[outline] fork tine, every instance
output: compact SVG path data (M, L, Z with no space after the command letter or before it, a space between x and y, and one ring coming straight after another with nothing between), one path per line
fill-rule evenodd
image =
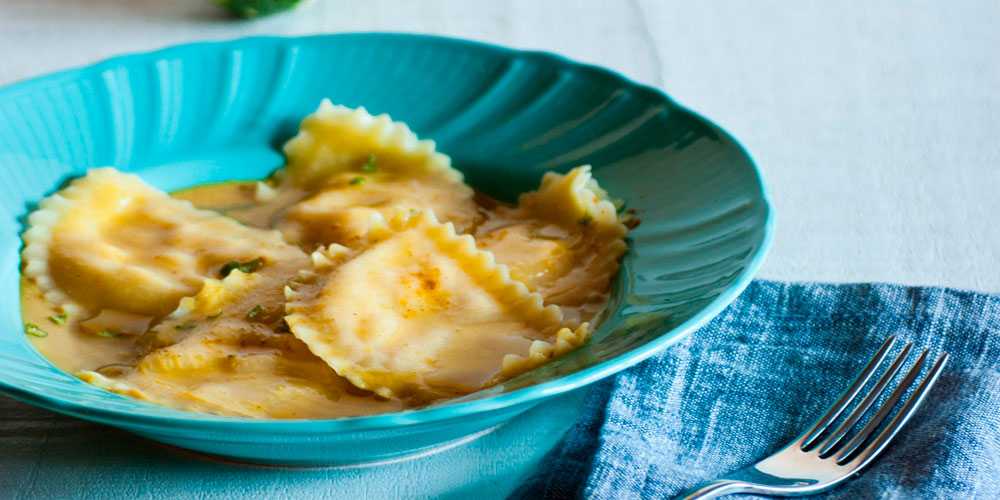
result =
M827 428L843 411L857 395L861 389L869 380L888 352L895 339L895 335L891 335L885 342L869 363L852 384L828 410L802 437L801 449L806 451Z
M860 455L851 461L858 464L854 466L855 470L862 468L879 455L908 421L924 401L927 394L936 382L944 368L949 358L948 353L944 353L939 358L914 392L908 399L900 411L878 437ZM838 465L845 465L839 461Z
M826 457L842 441L844 437L857 423L875 402L898 372L903 362L913 347L913 343L907 343L887 371L870 391L862 402L848 417L822 444L819 453L821 457Z
M925 349L900 383L883 404L875 415L848 443L843 449L838 452L837 463L847 462L847 460L881 424L894 407L913 383L919 373L922 369L926 361L928 353L928 349Z

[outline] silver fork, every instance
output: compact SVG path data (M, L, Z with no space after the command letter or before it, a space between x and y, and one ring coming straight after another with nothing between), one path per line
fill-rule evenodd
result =
M916 362L867 424L841 446L848 434L876 401L899 371L913 344L908 343L862 401L828 437L820 442L820 438L857 396L886 357L895 339L892 335L850 386L824 415L820 418L803 434L781 450L756 464L732 473L683 493L677 500L707 499L730 494L750 493L779 496L801 496L814 494L830 489L844 481L868 465L883 451L920 406L947 362L948 353L941 355L897 414L877 437L865 446L867 440L885 419L916 379L927 361L928 350L924 350Z

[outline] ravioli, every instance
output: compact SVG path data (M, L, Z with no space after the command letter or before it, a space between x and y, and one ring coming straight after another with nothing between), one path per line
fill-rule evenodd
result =
M235 270L222 280L208 278L198 295L181 299L179 308L138 341L149 350L133 364L119 364L100 371L83 371L77 376L108 390L170 406L224 415L279 418L317 417L316 408L337 408L331 417L402 409L400 400L374 400L372 395L356 390L282 326L284 312L282 302L284 283L312 262L303 253L300 259L289 259L269 268L248 274Z
M591 177L589 165L573 169L565 175L552 172L544 174L539 190L522 194L516 207L499 207L490 212L489 218L474 231L478 247L493 254L498 262L505 264L511 269L511 276L541 294L547 303L558 305L562 308L568 320L578 322L591 321L604 305L611 281L618 271L618 261L627 248L624 238L628 229L619 222L615 206Z
M189 203L175 199L143 182L136 176L108 168L93 169L63 190L43 200L28 219L30 227L24 234L24 277L35 281L48 301L74 314L97 314L106 309L153 318L163 316L176 308L180 299L199 290L205 277L215 274L228 261L261 258L264 266L302 254L300 250L283 242L280 233L249 228L214 212L197 209Z
M567 326L558 307L543 305L542 297L529 292L522 283L509 279L507 267L495 264L491 255L476 249L472 236L456 234L452 224L438 222L431 211L413 215L398 212L384 227L375 227L364 250L353 251L340 247L325 250L313 271L289 285L286 320L293 333L338 372L357 386L385 396L404 396L424 401L472 392L497 381L499 375L512 376L520 360L554 355L555 342L580 342L587 333L587 324L574 331Z
M277 176L283 181L311 191L312 195L289 209L278 226L290 241L313 248L327 244L357 245L367 232L370 221L389 216L397 209L432 210L444 221L451 222L461 231L469 230L481 216L473 199L474 191L463 182L461 173L451 167L450 158L435 151L434 141L420 140L404 123L394 122L386 115L372 116L362 108L354 110L324 100L317 111L303 120L299 134L284 145L289 165Z
M151 352L135 367L110 366L79 372L77 376L104 389L171 407L222 415L264 418L329 418L386 412L402 409L404 405L399 399L382 399L357 389L338 375L322 360L313 355L303 343L291 335L233 329L230 323L211 329L211 335L192 335L169 347Z
M96 168L39 204L24 234L22 305L31 341L59 366L104 389L171 407L224 415L260 418L335 418L419 407L502 383L579 347L588 339L624 253L626 231L612 202L583 166L564 174L546 173L538 190L523 194L514 207L477 195L432 141L421 140L404 124L324 101L286 145L287 165L266 180L201 186L171 196L113 168Z
M284 149L287 159L287 165L279 176L286 176L298 186L308 188L332 174L361 167L372 154L376 156L378 169L384 172L436 178L458 184L463 182L463 175L452 167L448 156L435 151L435 143L430 140L420 140L403 122L393 122L388 115L371 116L363 107L355 109L333 104L325 98L317 110L302 121L299 133L285 144ZM467 185L465 191L471 192Z
M311 261L305 253L301 252L295 256L250 273L245 273L237 269L232 271L223 279L206 278L198 295L183 298L176 310L166 317L139 342L153 349L174 344L189 336L209 333L222 325L232 325L234 330L242 329L248 331L275 332L282 324L284 313L283 302L285 285L302 270L311 266Z

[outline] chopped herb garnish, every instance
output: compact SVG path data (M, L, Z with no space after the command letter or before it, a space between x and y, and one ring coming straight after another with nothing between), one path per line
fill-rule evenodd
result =
M590 223L593 219L592 215L588 212L587 212L577 220L577 223L581 225L586 225Z
M409 213L413 215L415 215L419 213L419 211L411 208L410 210L409 208Z
M223 314L223 310L221 309L215 313L208 316L208 318L214 319L219 317Z
M35 324L29 322L24 324L26 334L31 335L38 337L47 337L48 333L43 330Z
M48 318L50 321L58 325L64 325L68 317L67 314L61 314L57 315L50 315Z
M262 265L262 258L257 258L246 262L232 261L225 264L220 270L221 277L226 277L234 270L239 270L244 273L251 273L257 270Z
M178 324L175 325L175 329L186 330L188 330L194 328L197 324L196 320L184 323Z
M291 332L290 328L285 319L282 319L281 323L276 327L275 332L277 333L284 334L291 333Z
M366 173L375 173L377 170L376 159L374 155L369 155L366 161L362 167L362 171Z
M229 354L228 356L227 354L227 359L230 360L231 360L235 359L235 355L231 354Z
M353 178L348 182L352 186L359 186L365 184L366 180L366 178L362 176L358 176Z
M241 262L235 261L230 261L221 268L219 273L222 278L226 277L234 270L239 268Z
M103 330L97 333L97 335L101 337L109 338L113 338L120 337L123 335L121 333L113 332L107 330Z
M248 312L246 316L248 319L252 319L258 317L256 316L260 315L263 310L262 306L258 305L255 306L255 307Z

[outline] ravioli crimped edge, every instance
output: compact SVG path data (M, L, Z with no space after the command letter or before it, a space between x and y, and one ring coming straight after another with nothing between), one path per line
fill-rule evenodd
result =
M374 224L369 235L373 242L382 241L404 231L414 230L421 231L437 245L445 255L456 260L462 270L471 276L497 300L511 307L512 315L531 324L540 325L539 330L553 337L553 343L543 340L533 340L527 356L509 353L502 358L502 369L485 386L493 385L564 353L583 343L590 334L589 323L573 327L562 320L562 311L558 306L545 304L542 295L531 291L521 282L510 278L509 271L505 265L496 263L491 253L477 249L473 236L456 233L452 223L439 223L431 210L414 214L400 210L382 224ZM323 333L305 313L311 305L309 301L324 288L327 273L341 263L364 252L336 245L314 253L315 269L300 271L300 276L286 287L286 321L295 335L306 343L313 352L328 363L339 374L360 388L372 391L384 397L393 397L393 390L387 387L375 387L365 380L364 374L371 370L354 361L363 357L358 353L337 353L338 346L317 340Z
M369 139L386 152L400 155L415 163L419 163L422 168L420 172L407 172L437 175L454 183L463 183L463 174L452 167L450 157L436 151L436 143L429 139L420 139L405 123L393 120L386 114L372 116L363 106L354 109L341 105L334 105L326 98L321 101L317 110L303 119L298 134L284 144L283 150L287 158L287 164L281 171L302 187L338 171L343 164L335 160L335 154L324 142L322 136L316 133L324 127L338 127L361 138ZM380 151L370 151L377 156ZM311 160L308 164L304 163L310 156Z
M83 308L72 303L72 298L60 291L49 274L49 257L54 228L61 222L63 218L77 207L76 196L87 194L87 190L97 187L102 182L107 182L124 187L124 183L132 184L129 189L136 188L158 192L135 175L123 172L110 166L87 169L86 175L75 179L66 187L41 200L37 209L28 216L28 228L21 234L25 245L21 252L24 276L34 281L45 299L49 304L71 316L79 315L84 312ZM195 208L193 204L183 200L172 199L178 203L186 204L194 211L210 214L210 212Z
M518 209L525 205L524 209L542 219L544 215L535 206L541 204L546 208L575 206L592 218L591 224L598 228L597 235L601 237L600 251L595 253L600 257L591 263L592 268L602 270L605 277L614 277L620 269L619 260L628 247L625 241L628 231L627 227L619 220L615 204L592 176L590 165L583 165L575 168L565 174L548 172L543 176L540 186L537 190L522 194L519 198ZM564 184L574 205L556 202L550 199ZM578 225L580 215L575 213L563 213L556 222L568 226Z

